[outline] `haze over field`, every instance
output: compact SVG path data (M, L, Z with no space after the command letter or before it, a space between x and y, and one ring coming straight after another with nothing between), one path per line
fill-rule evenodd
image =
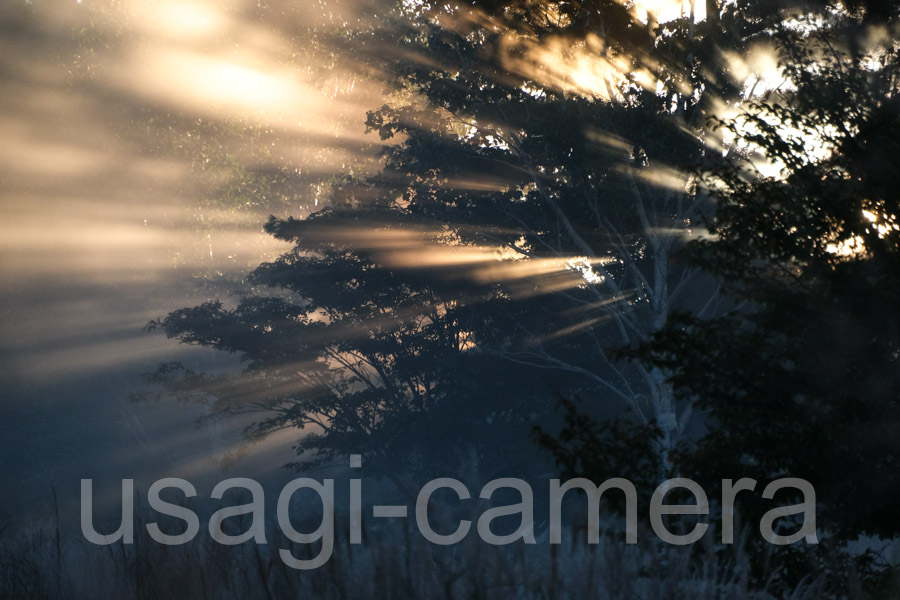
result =
M81 476L116 480L148 471L187 475L211 470L210 449L217 446L215 428L194 429L198 408L180 405L134 405L126 397L140 385L140 374L182 354L171 342L143 331L143 325L175 308L229 294L248 271L286 248L260 229L269 214L301 216L315 209L314 186L337 169L365 161L363 123L379 87L327 62L328 52L304 34L343 16L293 3L262 8L250 2L160 3L73 2L4 3L0 20L0 265L2 316L0 343L4 467L1 521L26 525L50 505L52 484L62 499L73 500ZM223 367L234 362L199 350L185 355L190 363ZM289 446L274 465L262 460L256 468L273 469L290 458ZM280 177L280 188L262 183L271 172Z

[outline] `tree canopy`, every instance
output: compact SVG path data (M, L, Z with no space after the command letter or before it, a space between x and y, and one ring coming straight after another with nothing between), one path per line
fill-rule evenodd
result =
M897 468L900 335L896 316L900 301L900 234L897 172L889 164L900 149L894 132L900 123L895 35L873 37L870 29L867 45L860 44L859 22L837 20L808 32L787 29L781 32L781 62L792 89L752 106L741 118L722 124L781 168L779 175L763 176L745 160L721 161L704 174L718 202L711 239L694 242L689 248L691 260L726 279L726 291L740 303L735 310L711 321L681 314L646 347L648 354L672 373L678 393L694 397L710 412L715 426L685 458L685 468L695 475L717 480L726 471L763 477L786 472L813 482L820 497L822 520L834 535L852 538L862 533L893 537L900 531L895 508L900 492Z
M709 490L720 490L724 480L801 477L816 489L818 522L826 542L821 552L779 551L780 577L794 585L804 577L827 577L836 594L848 593L851 570L878 594L894 588L861 557L850 571L834 566L841 561L842 543L865 534L895 539L900 531L895 508L900 497L898 423L900 332L897 325L900 230L896 172L889 163L900 149L894 132L899 126L896 9L883 13L853 5L857 12L833 10L796 19L775 28L779 66L785 80L779 89L749 102L733 117L714 120L730 142L724 155L709 154L695 169L702 190L715 202L715 213L708 218L709 236L689 241L678 257L720 279L728 311L713 317L683 310L671 314L666 325L627 354L666 373L677 397L703 411L705 432L683 442L661 469L699 481ZM539 438L570 476L599 477L610 470L646 469L634 456L646 447L646 433L600 427L569 402L565 426L558 438L542 432ZM751 495L737 501L746 522L752 524L770 505Z
M351 171L331 184L324 207L305 218L271 217L265 230L295 245L292 251L258 268L247 281L251 286L233 309L217 302L180 310L155 323L173 338L241 354L249 363L244 373L225 382L165 364L152 380L211 399L219 412L265 411L248 433L252 437L283 427L316 427L296 447L326 461L351 451L366 453L388 470L454 468L504 455L531 462L527 432L535 423L551 423L557 394L580 396L595 416L625 413L638 424L654 423L660 433L656 451L665 459L683 434L695 402L709 395L683 388L693 377L678 351L650 361L619 361L615 350L660 341L680 328L660 330L679 310L707 319L720 308L716 276L729 282L759 272L754 289L767 271L811 250L810 265L844 260L827 245L848 239L826 213L838 203L827 186L846 174L806 155L805 146L771 123L816 129L841 158L868 167L857 132L886 137L887 129L861 115L850 133L840 136L849 114L877 96L841 97L848 84L871 86L871 69L848 83L847 70L808 43L822 19L871 27L875 9L855 4L813 7L808 3L706 3L707 19L700 21L692 11L662 24L616 1L581 3L481 2L439 7L404 2L382 18L379 27L355 37L354 58L385 78L394 100L369 112L366 127L381 138L383 169L372 177ZM768 84L740 56L769 48L780 35L785 78L798 90L786 105L758 102ZM741 155L741 139L782 162L789 173L783 178L752 177L733 160ZM703 257L688 263L677 256L680 246L701 234L714 206L717 202L714 230L720 242L699 242ZM743 120L711 128L709 119L749 100L758 101ZM755 364L729 355L727 367L692 359L706 377ZM750 201L761 207L752 227L728 220ZM779 253L781 262L757 266L760 247ZM861 206L842 206L862 233ZM722 352L754 347L717 341ZM891 215L873 204L868 215ZM718 183L698 186L702 173ZM869 243L887 243L869 231ZM846 29L846 42L862 38Z
M179 311L157 323L173 338L242 354L249 362L247 373L269 382L248 395L216 389L219 410L275 409L277 416L260 421L253 434L288 425L317 424L323 432L304 438L298 449L317 449L325 459L348 449L377 448L384 453L396 442L399 456L414 448L412 430L427 431L427 454L433 454L437 423L475 447L498 436L500 424L509 418L523 426L522 444L527 444L527 429L553 410L553 386L588 394L608 415L629 407L639 421L661 420L670 442L679 426L671 393L660 372L614 361L609 349L639 341L663 324L673 305L697 303L696 270L673 265L669 259L702 209L679 166L700 159L705 151L705 115L714 102L740 91L723 64L710 47L713 28L688 16L663 24L640 20L622 4L610 1L576 4L478 3L455 8L401 5L377 30L360 35L355 56L390 80L397 101L370 111L366 126L384 139L383 170L372 178L350 173L332 184L326 206L306 219L271 218L266 231L295 244L294 250L256 270L249 282L283 291L272 298L253 290L232 309L217 302ZM153 380L173 384L177 370L169 364Z

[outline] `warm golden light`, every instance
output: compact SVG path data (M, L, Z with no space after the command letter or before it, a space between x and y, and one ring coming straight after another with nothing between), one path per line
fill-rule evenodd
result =
M591 34L582 42L574 44L566 38L554 38L539 40L509 33L504 39L504 68L521 75L536 82L538 86L592 98L609 101L619 96L618 88L629 78L636 84L647 89L656 89L656 79L650 65L632 66L632 58L612 52L598 36Z
M632 4L632 9L639 20L646 23L650 15L659 23L664 23L693 15L695 22L704 20L706 16L706 5L704 0L638 0Z
M328 47L291 34L325 18L319 6L311 9L276 3L264 11L251 0L135 2L95 1L18 3L0 8L6 31L0 56L0 141L0 279L9 312L3 328L5 371L46 380L105 372L165 359L172 346L141 331L147 320L226 292L254 266L281 253L287 245L263 233L261 227L270 212L306 215L314 202L304 203L309 182L368 160L363 124L366 111L379 103L380 83L366 81L352 64L344 63L324 74L311 68ZM272 192L262 184L273 171L284 180Z

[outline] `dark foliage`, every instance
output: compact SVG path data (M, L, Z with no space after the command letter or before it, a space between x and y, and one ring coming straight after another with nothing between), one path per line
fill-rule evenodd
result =
M699 440L687 442L671 455L677 472L702 483L707 490L719 490L723 479L750 477L763 482L779 477L802 477L815 485L818 502L818 524L826 541L812 552L799 548L779 549L774 558L787 582L830 570L836 590L850 584L833 568L836 560L862 565L860 584L877 594L886 593L886 573L868 553L856 559L841 556L840 543L865 534L893 538L900 534L897 506L900 501L900 328L900 232L897 171L892 164L899 152L900 115L895 7L852 5L858 12L800 21L805 27L778 28L779 62L789 86L752 104L736 119L717 122L736 139L735 149L722 158L709 156L697 171L717 207L709 228L714 237L691 242L681 254L684 259L725 280L723 292L736 308L712 320L683 311L630 355L666 371L677 395L708 414L707 431ZM587 425L570 409L565 436L577 431L578 445L550 445L564 466L577 465L583 474L595 452L617 438L610 432ZM737 503L751 527L772 504L749 494ZM782 167L779 175L764 175L753 165L761 156ZM756 576L765 576L762 558L771 548L759 547Z
M768 178L750 174L741 162L724 162L705 173L719 201L712 232L718 237L691 245L691 259L727 279L727 291L743 302L742 308L711 322L680 315L645 350L671 372L678 392L695 397L710 412L716 426L685 459L684 467L697 476L718 479L727 471L765 478L786 473L813 481L820 498L822 527L843 538L865 533L892 537L900 532L895 506L900 498L900 435L900 363L900 239L897 171L887 164L900 150L900 142L890 133L900 127L896 57L891 51L881 56L878 68L871 68L838 29L804 37L787 31L782 38L784 72L798 88L778 102L757 103L740 122L725 124L739 133L750 124L758 132L741 136L784 165L781 178ZM829 149L823 158L810 157L803 136L817 136Z
M659 475L664 472L657 449L661 432L654 425L638 424L623 418L605 421L601 423L579 409L575 402L562 398L560 402L563 409L564 425L558 433L552 434L542 427L536 427L534 434L535 442L552 454L556 460L563 478L585 477L598 484L609 479L617 477L626 479L635 485L638 495L638 506L648 506L653 492L659 482ZM624 499L617 496L608 500L610 508L620 512L624 510Z
M687 474L712 486L726 477L801 477L813 483L817 493L819 525L828 539L838 542L865 534L893 538L900 532L896 507L900 499L900 363L900 332L897 319L900 303L900 239L897 171L889 164L900 150L894 131L900 127L896 54L892 48L859 45L860 23L851 20L804 35L786 30L781 37L783 71L797 89L775 100L756 104L738 121L722 124L785 166L777 179L748 172L746 162L725 160L704 173L718 201L712 239L690 245L689 259L726 279L726 291L742 304L738 310L711 321L680 314L643 349L644 355L670 372L677 393L694 398L711 415L711 432L681 453L680 468ZM765 508L749 500L742 507L751 519ZM826 147L823 157L809 156L810 139ZM810 567L794 563L801 574Z

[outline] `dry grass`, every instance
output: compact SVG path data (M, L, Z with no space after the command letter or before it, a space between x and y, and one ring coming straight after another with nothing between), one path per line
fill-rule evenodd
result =
M134 545L94 546L81 538L61 539L53 526L4 542L0 552L0 597L22 599L112 598L142 600L184 598L248 599L303 598L354 600L376 598L441 599L636 599L766 599L775 597L750 583L748 558L738 545L718 549L711 546L675 547L654 542L630 546L609 537L589 546L583 536L571 529L560 546L551 546L544 541L534 545L489 546L472 534L455 547L432 546L415 532L399 527L366 530L362 545L350 545L345 534L338 535L332 557L320 570L298 571L284 566L276 551L290 544L274 529L267 534L268 545L251 543L229 547L218 544L202 534L184 546L164 546L149 539L144 528L136 528ZM821 581L807 581L783 597L798 600L822 598ZM294 557L310 558L313 548L292 544Z

